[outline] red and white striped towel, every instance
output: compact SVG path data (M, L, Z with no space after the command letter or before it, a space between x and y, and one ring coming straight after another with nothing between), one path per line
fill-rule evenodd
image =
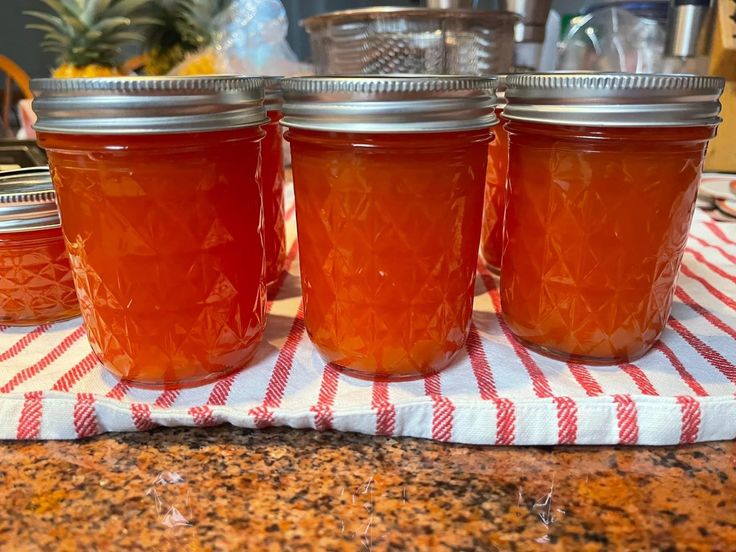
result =
M92 353L79 320L27 329L3 327L0 333L0 439L76 439L104 432L145 430L157 426L205 426L223 423L252 428L280 425L432 439L477 444L522 445L545 444L670 444L736 438L736 224L715 223L698 211L684 258L671 319L661 342L639 362L609 367L590 367L551 360L523 348L511 339L498 314L499 300L496 280L480 265L474 316L466 354L447 371L418 382L372 383L349 378L325 365L306 336L301 311L293 203L288 201L289 270L277 299L270 306L270 317L263 345L250 368L213 384L194 389L157 391L128 388L104 372Z

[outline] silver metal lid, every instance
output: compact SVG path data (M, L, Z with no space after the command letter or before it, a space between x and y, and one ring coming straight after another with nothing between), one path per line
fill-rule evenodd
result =
M288 127L325 131L378 133L437 132L471 130L490 127L498 122L494 114L495 98L495 79L479 77L419 75L382 75L378 76L299 77L282 79L284 99L282 124Z
M263 80L258 77L218 76L197 77L134 77L75 79L34 79L30 84L35 96L32 107L39 118L34 127L37 131L78 134L131 134L172 133L223 130L258 125L266 120L263 104Z
M507 102L506 99L506 82L508 75L504 74L499 74L494 76L497 81L496 94L497 104L497 108L504 108Z
M47 229L60 227L60 222L54 189L48 167L33 167L31 168L0 172L0 234L5 233Z
M686 75L581 72L577 73L552 73L509 74L506 81L506 106L503 113L506 119L538 123L614 127L659 127L715 125L719 123L720 101L725 82L723 78Z
M263 76L264 90L265 96L264 103L266 107L266 110L280 109L283 102L283 94L281 88L281 82L284 77L282 76Z

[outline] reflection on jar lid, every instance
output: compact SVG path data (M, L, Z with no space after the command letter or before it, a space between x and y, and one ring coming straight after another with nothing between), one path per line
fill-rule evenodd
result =
M496 96L497 100L497 108L501 108L505 107L506 103L506 96L505 98L506 90L506 80L509 75L503 74L494 75L497 80Z
M54 189L48 167L35 167L22 169L0 172L0 233L39 230L60 227L60 222Z
M39 119L34 126L37 131L76 134L139 134L191 132L224 130L259 125L265 121L263 80L258 77L218 76L196 77L128 77L81 79L35 79L30 83L34 95L33 108Z
M699 126L719 124L720 98L725 82L722 78L691 75L577 72L551 72L543 73L509 74L506 80L506 106L503 113L506 119L538 123L614 127L647 127Z
M431 132L459 131L486 128L498 123L494 113L496 80L492 78L464 76L404 75L381 75L377 76L354 76L304 77L287 78L282 80L284 118L281 123L288 127L325 131L378 133Z
M264 102L268 109L270 107L280 107L283 102L283 94L281 88L281 82L284 77L282 76L262 76L264 87Z

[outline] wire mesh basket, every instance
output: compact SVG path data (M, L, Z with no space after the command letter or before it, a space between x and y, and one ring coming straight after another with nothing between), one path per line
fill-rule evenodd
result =
M380 7L327 13L305 19L302 24L310 36L313 61L317 74L376 74L399 73L489 75L508 72L513 62L514 28L518 15L506 12L470 10L395 8Z

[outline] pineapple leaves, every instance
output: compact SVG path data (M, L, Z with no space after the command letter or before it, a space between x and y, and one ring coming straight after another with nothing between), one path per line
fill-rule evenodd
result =
M123 16L129 16L143 7L152 0L119 0L111 5L107 12L106 11L108 17Z
M83 16L85 4L85 0L53 0L53 4L54 3L58 4L60 2L64 7L67 12L67 14L77 19L79 19ZM49 5L52 3L52 0L41 0Z
M106 36L107 38L115 41L116 42L120 42L128 40L133 41L140 41L144 40L144 36L140 33L132 31L117 31Z
M44 4L50 8L53 12L59 15L65 14L69 11L67 7L58 0L39 0ZM71 14L75 13L72 9Z
M106 33L121 27L128 28L131 24L131 20L126 17L111 17L97 22L92 25L90 30L95 31L102 33Z
M81 18L87 25L89 25L96 21L98 21L110 6L112 0L87 0L87 3L82 13Z
M131 18L131 25L135 26L146 25L161 25L164 23L159 19L154 17L144 16L135 16Z
M52 27L58 30L59 32L68 34L69 31L67 25L61 18L50 15L42 12L32 11L25 11L24 14L41 20L47 23ZM28 28L36 28L29 25Z
M156 0L40 0L48 9L44 11L28 11L24 13L36 20L26 28L42 31L45 35L42 44L43 49L59 53L59 63L69 64L75 67L84 67L88 65L100 65L108 67L114 67L125 43L142 43L145 39L139 30L147 27L161 25L162 21L155 16Z
M50 45L63 46L67 45L71 42L69 36L58 33L52 28L48 26L39 24L31 24L26 27L30 29L40 30L45 33L45 39L40 45L45 49L51 49L46 47Z

